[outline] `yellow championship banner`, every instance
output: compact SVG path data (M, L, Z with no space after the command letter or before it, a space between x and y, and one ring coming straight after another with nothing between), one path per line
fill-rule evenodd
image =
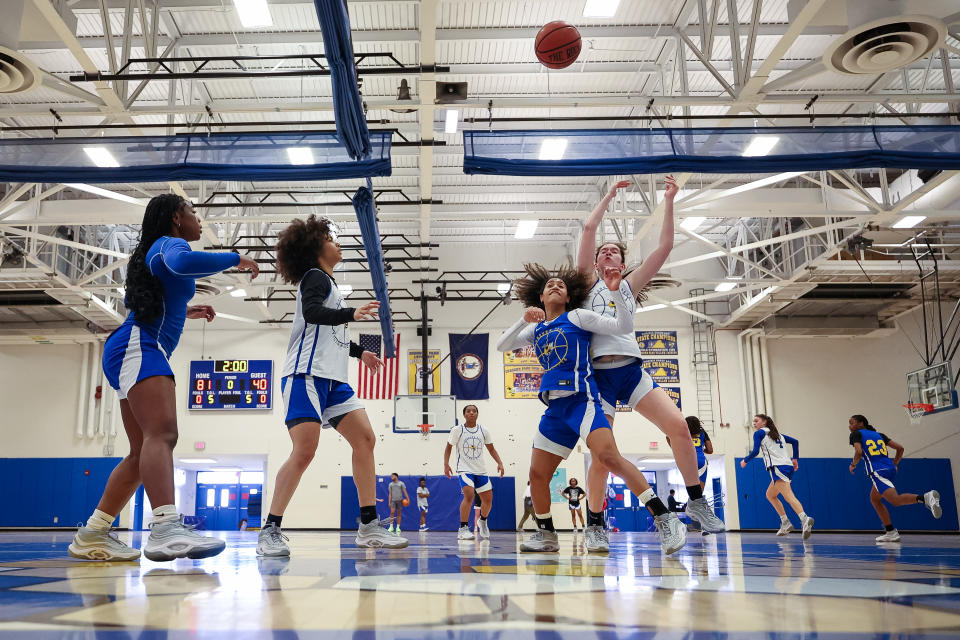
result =
M530 346L504 353L504 399L521 399L536 398L538 392L543 371L536 356L533 346Z
M677 338L677 331L645 331L635 331L636 338L642 355L646 356L669 355L678 355Z
M643 367L658 385L668 384L680 384L679 367L679 363L677 359L664 359L644 359L643 363Z
M408 384L409 394L413 395L422 393L422 350L408 350ZM429 349L428 352L428 367L433 370L433 374L428 378L428 387L427 391L430 395L439 393L440 383L440 371L438 366L440 362L440 350Z

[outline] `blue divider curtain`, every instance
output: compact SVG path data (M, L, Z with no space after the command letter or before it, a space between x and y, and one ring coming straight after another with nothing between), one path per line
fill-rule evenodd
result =
M335 117L338 136L353 159L366 158L371 152L370 136L358 87L346 0L314 0L322 33L326 61L330 68Z
M380 302L379 313L384 350L383 357L391 358L396 356L396 352L386 279L383 260L383 256L371 184L368 179L366 187L359 188L353 198L353 203L359 224L376 299Z
M305 180L326 180L391 175L391 132L375 132L372 137L372 151L364 160L354 160L332 132L279 132L267 133L188 134L169 136L125 136L115 137L0 140L0 181L63 183L67 182L98 183L159 182L194 179L262 181ZM299 157L288 152L290 148L299 149Z
M464 131L464 172L468 174L496 174L522 176L586 176L681 171L707 173L771 173L851 168L960 169L960 126L850 126L755 128L751 127L575 130Z

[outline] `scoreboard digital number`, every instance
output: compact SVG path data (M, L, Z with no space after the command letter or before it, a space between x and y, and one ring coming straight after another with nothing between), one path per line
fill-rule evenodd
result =
M201 360L190 362L190 384L188 402L188 409L195 410L271 409L272 405L272 382L273 360Z

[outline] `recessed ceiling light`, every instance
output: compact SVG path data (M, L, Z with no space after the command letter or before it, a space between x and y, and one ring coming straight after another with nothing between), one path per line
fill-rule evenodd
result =
M229 293L233 297L240 298L244 297L248 294L245 290L245 289L239 288L241 289L235 289Z
M247 28L273 26L273 21L266 0L233 0L237 12L242 25Z
M613 17L616 13L620 0L586 0L582 15L585 17L601 17L606 18Z
M310 147L287 147L287 152L290 164L297 165L312 165L316 163Z
M729 291L737 287L737 282L722 282L715 287L715 291L720 292L724 292Z
M512 285L508 282L502 282L497 284L497 290L500 295L506 295L511 289Z
M781 139L777 136L758 135L753 137L751 141L741 155L745 157L752 157L768 155Z
M445 116L445 133L450 134L456 134L459 114L459 110L455 109L447 109Z
M539 151L539 160L559 160L563 158L569 141L565 138L544 138Z
M697 216L691 216L683 219L680 224L681 227L689 231L694 231L702 225L706 218Z
M111 168L120 167L119 163L107 148L103 147L84 147L83 150L86 154L96 166L104 168Z
M926 216L905 216L895 223L890 226L893 228L910 228L914 227L921 222L926 219Z
M515 238L520 239L529 239L534 236L538 225L538 220L523 220L518 221L515 233Z

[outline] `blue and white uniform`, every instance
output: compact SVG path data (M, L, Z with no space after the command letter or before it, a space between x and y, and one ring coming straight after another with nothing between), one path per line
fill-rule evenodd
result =
M744 462L748 462L762 453L765 466L769 472L773 481L780 480L790 482L794 473L793 460L798 458L799 445L796 439L781 433L779 439L775 440L770 437L768 428L764 427L754 431L754 447L750 454L744 458ZM790 445L792 449L792 456L788 455L785 443Z
M492 484L487 474L484 456L484 449L493 442L489 430L477 423L473 428L469 428L464 424L458 424L451 429L448 438L448 443L456 452L456 459L453 467L458 475L461 488L468 486L472 487L478 493L492 490Z
M348 322L353 319L354 309L345 306L345 301L332 277L322 270L314 267L305 274L299 284L294 322L282 371L282 393L286 410L285 421L288 428L307 422L315 422L327 427L335 427L346 414L363 407L348 383L348 371L349 357L360 357L363 350L349 339Z
M700 482L705 482L707 477L708 467L708 462L704 450L705 445L710 439L705 430L702 429L697 435L692 437L693 444L697 455L698 473Z
M860 443L861 447L866 474L871 480L878 492L882 493L888 489L895 488L894 481L896 470L893 460L889 458L887 444L891 439L884 434L872 429L864 428L852 432L849 441L852 447L855 443Z
M642 367L642 356L631 324L626 331L614 335L596 334L591 345L591 354L598 388L604 413L609 416L614 416L617 402L633 407L648 393L658 386ZM619 292L624 302L623 306L614 303L613 294L599 278L592 288L583 307L605 317L616 318L618 312L627 314L631 319L636 311L635 294L625 279L621 283ZM615 358L596 361L603 356L619 356Z
M122 325L113 332L105 343L102 364L105 375L111 387L117 390L120 399L125 399L131 387L143 379L155 376L173 376L168 360L179 342L185 322L188 303L195 294L195 279L218 273L237 265L240 260L239 254L192 251L188 243L180 238L164 236L153 243L145 257L148 270L163 283L162 314L150 322L139 321L132 310Z
M503 334L498 342L497 349L504 352L532 344L543 369L539 392L540 398L547 406L534 439L534 447L562 457L566 460L579 438L585 439L596 428L610 428L601 406L590 355L591 339L602 334L622 334L632 329L633 319L632 314L620 313L614 317L606 316L583 309L576 309L535 325L526 323L522 318ZM622 292L611 292L614 304L618 307L625 307Z

